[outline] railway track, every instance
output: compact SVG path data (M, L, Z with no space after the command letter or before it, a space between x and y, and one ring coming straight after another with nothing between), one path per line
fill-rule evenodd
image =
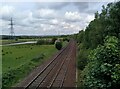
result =
M75 65L76 49L76 44L74 40L70 40L69 44L56 55L48 64L44 66L34 78L30 79L27 80L22 83L16 87L23 87L25 89L40 89L45 87L50 89L54 87L56 87L60 89L66 87L75 87L75 83L76 71ZM28 81L29 80L29 83Z

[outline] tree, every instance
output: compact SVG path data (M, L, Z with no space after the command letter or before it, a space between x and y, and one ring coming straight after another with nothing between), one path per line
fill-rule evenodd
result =
M55 47L59 50L61 50L62 46L62 42L61 42L57 40L55 43Z
M84 31L82 30L78 32L80 33L77 35L77 42L82 43L84 39Z
M84 32L84 37L83 35L82 37L83 34L80 33L83 33L82 31L78 33L78 37L77 39L79 43L83 43L85 48L89 49L87 48L93 49L97 47L97 45L101 44L103 43L103 39L107 36L115 36L120 39L120 18L119 20L120 16L120 1L115 3L110 3L106 6L108 7L102 6L102 12L99 14L97 11L95 14L95 19L92 21L90 23L86 28ZM82 39L84 40L81 40Z
M99 17L99 15L98 10L95 14L95 19L98 19Z

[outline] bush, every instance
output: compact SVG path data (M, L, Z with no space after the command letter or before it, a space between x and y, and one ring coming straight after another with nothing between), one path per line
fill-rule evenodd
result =
M63 38L63 41L65 41L69 42L69 39L67 38Z
M113 37L106 37L104 42L105 42L103 46L99 46L94 50L90 53L89 58L89 63L87 67L85 68L84 73L84 85L90 88L91 89L117 89L118 86L119 88L120 82L120 60L118 52L119 52L118 49L118 39L116 37L112 36Z
M58 41L55 42L55 47L59 50L61 50L62 46L62 42Z
M57 38L54 37L54 39L53 37L51 43L54 44L57 39Z
M39 45L51 45L52 43L52 41L48 40L38 40L36 44Z
M44 54L40 54L40 55L35 57L30 61L37 62L43 59L45 56Z
M18 41L18 38L15 38L15 41Z
M83 70L87 64L88 62L88 53L89 55L88 51L90 50L82 49L79 51L78 58L78 64L77 65L80 70Z
M45 41L43 40L38 40L36 44L39 45L41 45L45 43Z
M83 70L87 64L88 62L88 56L90 52L90 50L85 48L83 45L83 43L80 43L78 47L78 52L79 50L78 57L78 64L77 65L78 69Z

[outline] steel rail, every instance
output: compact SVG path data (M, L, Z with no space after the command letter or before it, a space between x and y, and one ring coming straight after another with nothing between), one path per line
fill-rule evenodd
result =
M28 84L27 84L25 88L24 86L24 89L28 89L31 84L44 72L56 59L62 54L65 50L66 49L68 48L71 42L69 42L69 43L65 48L61 50L59 54L47 65L36 77Z
M59 88L61 89L63 86L65 78L67 74L67 70L68 71L71 58L70 58L67 64L67 68L65 69L64 76L62 80L61 84ZM72 54L72 49L71 52ZM70 56L71 56L71 55L70 54Z

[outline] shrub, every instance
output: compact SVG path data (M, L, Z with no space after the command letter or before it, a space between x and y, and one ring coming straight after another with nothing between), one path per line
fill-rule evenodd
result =
M36 44L39 45L41 45L45 43L45 41L43 40L38 40Z
M52 44L52 41L48 40L38 40L36 44L39 45L48 45Z
M18 41L18 38L16 38L15 41Z
M30 61L37 62L44 58L46 56L43 54L39 54L41 55L35 57Z
M84 69L88 62L88 50L84 49L81 49L78 54L78 64L77 65L80 70L83 70Z
M2 75L2 89L8 89L14 84L19 82L19 79L21 79L28 75L32 69L36 67L37 66L39 66L37 65L41 63L45 60L43 60L45 56L44 54L39 54L41 55L37 56L34 58L28 63L23 64L17 68L13 70L13 69L10 70ZM24 57L22 56L15 59L21 58Z
M92 89L117 89L118 86L119 88L120 82L120 62L118 47L118 39L116 37L112 36L113 37L106 37L104 42L105 42L103 46L99 46L94 50L90 53L89 58L89 63L87 67L85 68L84 73L85 77L84 78L84 85Z
M6 55L4 53L1 55Z
M69 42L69 39L67 38L63 38L63 41L65 41Z
M78 61L77 59L78 63L77 61L78 64L77 65L78 69L83 70L87 64L88 62L88 56L90 52L90 50L85 48L84 49L83 43L80 43L78 47L79 52L78 55Z
M57 39L57 38L54 37L54 39L53 37L51 43L54 44Z
M61 50L62 46L62 42L58 41L55 42L55 47L59 50Z
M35 68L34 63L30 62L30 63L22 65L16 69L12 70L14 69L9 70L8 72L3 74L2 79L2 89L8 89L8 86L10 88L13 84L18 82L18 79L25 77L25 76L22 75L25 74L26 74L27 77L27 74L33 69L31 68Z

